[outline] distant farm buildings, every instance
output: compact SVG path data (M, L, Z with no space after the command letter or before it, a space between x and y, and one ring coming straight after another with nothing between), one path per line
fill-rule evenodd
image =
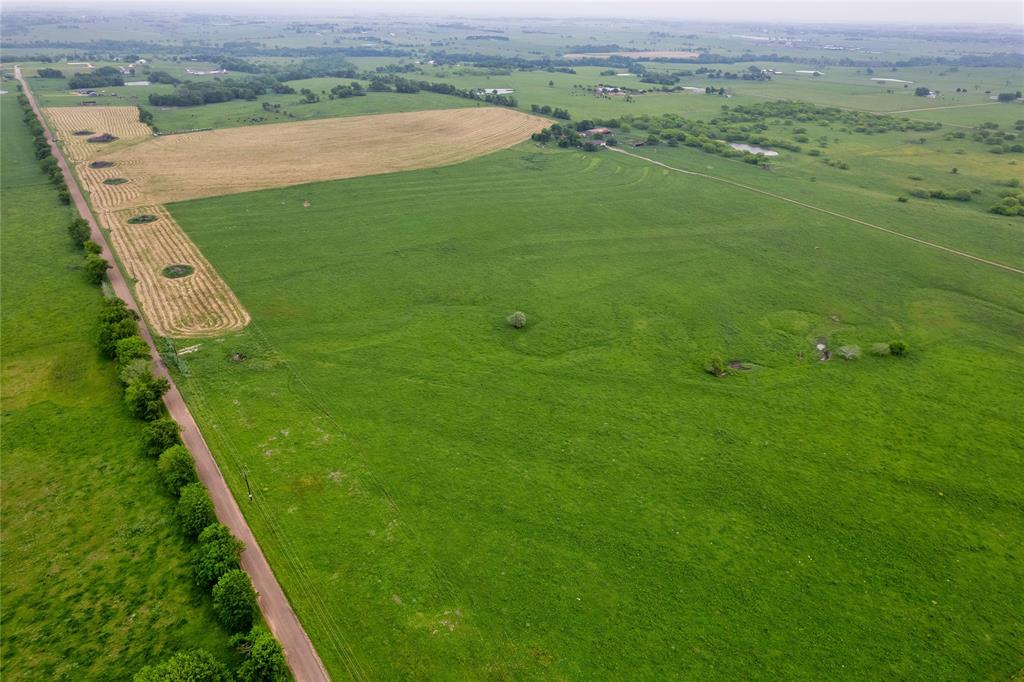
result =
M484 88L479 91L485 94L502 95L512 94L514 90L510 88Z
M891 78L872 78L869 80L879 83L883 84L887 83L908 84L913 84L913 81L904 80Z
M612 130L606 127L596 127L585 130L583 133L584 136L589 137L593 137L597 135L604 135L611 134Z
M799 74L815 76L824 76L823 72L815 70L797 70L793 73Z

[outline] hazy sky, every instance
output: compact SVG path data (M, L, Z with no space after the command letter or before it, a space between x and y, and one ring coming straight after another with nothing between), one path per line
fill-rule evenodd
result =
M495 16L667 18L765 22L834 22L868 24L904 23L999 23L1007 27L1024 25L1024 2L990 0L949 2L925 0L819 0L812 2L777 2L770 0L706 0L677 2L653 0L590 0L583 2L568 0L509 2L505 0L384 0L345 2L326 0L216 0L135 0L129 3L121 0L7 0L3 3L10 9L54 7L83 8L87 7L172 9L210 13L258 12L263 13L311 13L341 15L395 13L442 15Z

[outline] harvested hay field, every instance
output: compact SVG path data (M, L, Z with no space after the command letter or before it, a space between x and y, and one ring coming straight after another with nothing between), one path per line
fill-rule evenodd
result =
M110 231L114 246L128 273L135 281L136 295L150 323L159 335L179 337L194 337L218 335L244 328L251 318L230 289L162 206L147 206L103 215L103 221ZM132 225L127 220L141 213L157 216L155 221ZM172 276L165 272L169 267L173 270ZM194 268L191 274L183 266Z
M109 209L133 206L129 193L138 192L142 200L134 203L162 203L320 181L454 164L470 158L512 146L550 123L544 119L508 109L480 107L316 120L251 127L233 128L156 138L103 156L117 164L114 175L130 178L132 183L114 187L87 181L95 202L98 194L106 193L98 203Z
M149 127L138 121L138 111L136 107L118 106L98 107L51 107L44 109L62 144L69 161L77 163L123 147L138 141L152 137L152 132ZM108 134L114 136L117 140L105 143L89 143L85 136L77 134L82 131L94 132L98 135Z
M89 194L94 207L101 212L115 208L131 206L144 203L137 183L132 180L134 173L132 168L123 164L118 164L94 169L91 164L79 163L77 169L80 181ZM119 179L128 179L128 182L114 183L109 182Z

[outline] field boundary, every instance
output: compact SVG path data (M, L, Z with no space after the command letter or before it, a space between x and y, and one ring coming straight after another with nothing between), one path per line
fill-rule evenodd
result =
M298 681L325 682L330 679L308 635L297 617L228 486L196 422L183 399L175 382L162 360L147 325L141 324L138 331L149 347L156 374L169 382L170 388L163 400L171 416L182 428L181 439L193 456L200 479L207 488L214 503L216 515L245 546L241 559L242 568L248 573L258 594L259 607L270 629L282 645L289 666ZM109 261L113 259L110 247L43 115L18 65L14 72L33 111L43 128L46 139L63 174L76 208L90 226L91 238L101 246L101 255ZM139 307L121 271L116 267L109 270L110 283L115 293L133 310L138 311Z
M730 185L835 217L902 238L923 245L993 267L1024 276L1024 270L1008 265L907 234L871 223L827 209L800 201L746 184L696 171L691 171L674 167L659 161L615 147L606 147L614 152L642 160L665 169Z

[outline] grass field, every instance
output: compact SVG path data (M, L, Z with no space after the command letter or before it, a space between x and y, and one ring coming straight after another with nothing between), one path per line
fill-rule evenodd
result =
M1024 280L822 215L611 155L538 150L524 146L455 166L174 204L169 209L251 312L254 322L242 333L204 344L183 362L182 387L237 494L243 493L242 468L247 466L257 499L245 509L295 606L334 676L570 678L1005 679L1024 666L1021 439ZM911 357L818 362L813 345L822 336L834 347L906 338ZM755 366L724 380L705 375L702 364L712 352ZM527 313L528 328L513 331L503 318L517 308ZM715 158L682 148L673 152L699 165ZM749 182L770 174L735 163Z
M94 339L101 297L76 268L82 254L73 250L64 229L72 214L57 202L55 190L34 162L30 137L13 94L0 96L2 119L2 263L3 355L0 367L2 381L3 643L1 676L6 680L128 680L137 669L186 648L202 646L219 656L230 656L226 636L214 620L208 597L193 588L186 563L187 548L173 521L173 500L161 492L155 465L141 455L141 424L127 417L112 364L99 358Z

